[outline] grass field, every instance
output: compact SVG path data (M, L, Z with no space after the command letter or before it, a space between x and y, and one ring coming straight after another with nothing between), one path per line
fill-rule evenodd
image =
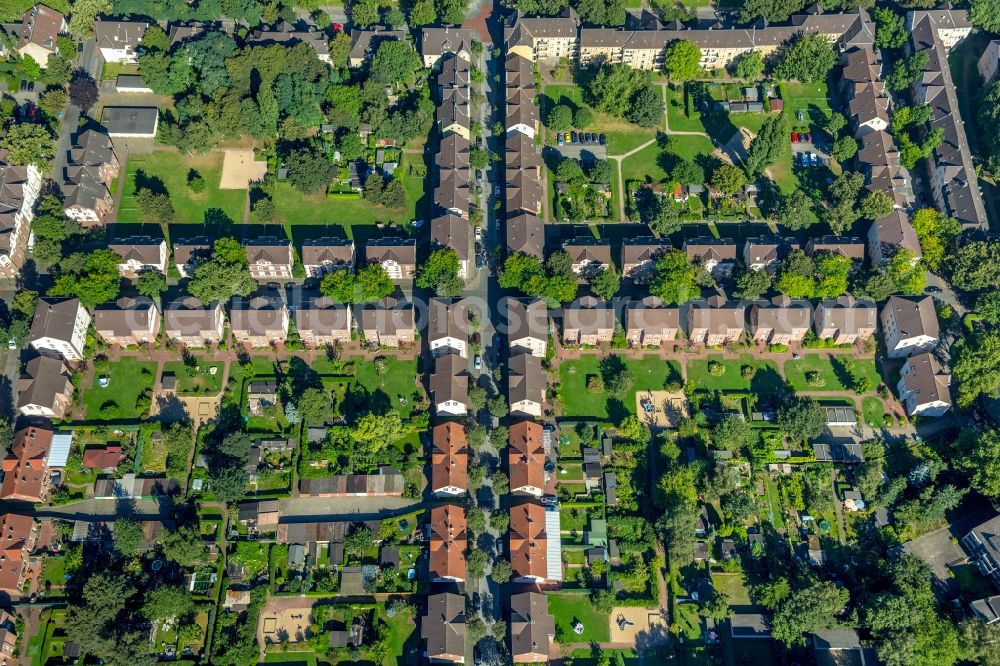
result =
M62 588L66 583L65 574L65 558L61 557L47 556L44 561L41 581L45 590L52 589Z
M412 413L414 400L414 393L420 391L414 379L418 376L416 360L401 360L387 356L388 368L384 375L378 375L373 363L361 363L357 365L356 382L365 388L376 400L387 399L389 404L400 412L401 417L406 418ZM406 400L406 406L400 403L400 396ZM355 405L355 407L364 407L364 405Z
M139 361L132 357L124 357L109 366L106 373L110 381L106 388L100 387L97 383L100 373L95 372L94 384L83 393L83 400L87 419L99 420L130 419L140 416L135 407L137 398L147 389L153 386L155 379L156 363ZM118 404L118 415L113 418L101 416L102 406L111 402Z
M729 606L748 606L752 604L749 594L741 574L714 574L712 578L713 587L719 592L722 592L729 596Z
M217 188L220 181L223 156L222 152L210 152L203 155L190 156L174 152L159 151L148 154L130 155L127 161L126 181L118 218L118 223L139 223L148 221L138 208L135 199L137 184L148 183L149 189L166 191L175 209L175 222L197 224L208 222L217 223L222 219L217 213L207 212L215 208L232 223L238 224L242 222L244 204L247 194L246 190L221 190ZM190 169L196 169L205 180L206 186L204 192L196 193L187 188L187 177Z
M874 396L865 396L862 401L862 407L865 423L872 427L878 428L884 426L885 414L884 405L880 399Z
M555 618L556 641L560 643L579 642L605 642L609 640L610 633L609 626L609 618L607 614L603 614L595 609L586 595L578 594L548 594L550 614ZM576 634L572 628L575 621L581 622L584 626L583 634Z
M801 359L786 361L784 368L785 377L795 391L840 391L851 390L851 380L845 364L847 357L825 354L804 354ZM850 359L853 363L854 371L868 378L872 383L872 388L876 388L881 381L873 360ZM823 386L810 385L805 378L808 372L819 372Z
M223 373L223 363L206 363L196 358L199 370L191 367L180 361L172 361L164 364L164 374L173 373L177 379L176 389L178 394L201 394L212 395L220 393ZM211 367L216 369L214 376L210 373Z
M560 366L560 385L559 394L563 401L564 415L568 417L588 417L602 419L635 413L635 395L637 391L662 390L669 381L674 380L680 381L680 369L676 362L649 357L639 360L624 360L632 373L634 380L632 387L620 401L604 392L592 393L586 390L587 376L600 375L600 358L594 355L588 355L577 359L563 362Z
M589 132L603 133L607 135L607 150L609 155L620 155L654 138L658 128L643 128L617 117L594 110L594 123L585 129ZM549 110L556 104L565 104L574 110L585 105L583 93L579 86L572 84L551 84L546 86L541 102L541 117L544 119ZM555 139L553 134L548 143L555 145Z
M726 359L719 355L714 355L705 360L691 360L687 366L688 380L694 383L696 388L711 391L747 391L774 392L782 387L782 381L775 363L756 359L748 355L743 356L739 359ZM721 363L725 372L720 376L711 375L708 365L713 362ZM753 366L757 371L751 380L743 379L742 372L743 366Z

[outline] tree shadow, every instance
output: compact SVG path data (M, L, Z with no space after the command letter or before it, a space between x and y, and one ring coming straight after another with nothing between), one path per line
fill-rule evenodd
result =
M851 368L848 362L835 355L830 355L828 358L834 373L839 383L849 389L854 385L854 381Z
M758 366L753 378L750 383L751 392L756 393L773 393L778 391L782 388L783 380L777 369L769 365L765 366Z
M135 174L135 191L147 189L157 194L169 194L164 182L161 178L147 174L144 170L138 169Z
M619 424L620 423L631 414L621 399L612 397L609 397L606 402L606 409L608 416L608 420L615 424Z

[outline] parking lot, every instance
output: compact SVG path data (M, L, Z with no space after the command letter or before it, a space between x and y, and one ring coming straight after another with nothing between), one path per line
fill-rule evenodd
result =
M792 142L792 152L793 166L801 168L829 166L831 158L827 150L829 146L817 142L813 142L803 139L806 135L800 135L797 142L794 135Z

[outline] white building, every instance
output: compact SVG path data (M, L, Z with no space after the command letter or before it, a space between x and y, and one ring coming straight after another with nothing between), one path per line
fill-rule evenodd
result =
M55 354L68 361L79 361L83 359L87 333L91 320L91 316L77 298L56 299L50 298L41 298L38 302L30 333L30 346L39 352Z

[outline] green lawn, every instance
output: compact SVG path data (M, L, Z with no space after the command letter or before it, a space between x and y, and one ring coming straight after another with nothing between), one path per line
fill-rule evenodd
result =
M785 525L784 515L777 487L769 476L765 476L765 485L766 489L768 506L771 513L771 521L775 529L783 529Z
M612 170L611 184L612 198L609 213L609 221L621 221L621 207L622 193L619 187L619 163L614 160L608 160Z
M604 392L596 393L589 392L586 387L588 376L600 375L600 357L593 355L587 355L577 359L562 362L560 366L560 384L559 393L563 403L564 415L569 418L585 417L599 419L607 419L613 416L621 416L620 409L629 414L635 414L635 394L639 391L662 390L669 381L674 380L680 381L680 368L676 362L650 357L638 360L624 359L635 378L632 387L620 401L621 408L617 407L619 401ZM609 410L608 402L612 402L612 409Z
M676 131L705 132L705 127L703 123L700 111L692 105L689 115L686 111L684 89L679 86L674 89L666 88L666 102L670 129Z
M804 355L801 359L787 361L784 367L785 377L795 391L840 391L851 390L851 381L846 364L853 361L854 371L870 379L873 390L881 381L873 360L861 360L841 355L811 353ZM805 378L808 372L818 372L822 385L810 385Z
M674 605L674 622L677 627L679 634L687 641L700 641L702 638L701 618L698 614L698 603L686 603Z
M595 609L585 594L567 594L548 594L550 614L555 618L556 641L560 643L591 642L605 642L609 640L610 633L608 615ZM582 634L575 633L572 626L577 620L585 626Z
M162 439L155 443L150 437L141 441L141 454L140 465L142 471L161 472L165 472L167 468L167 460L168 452L165 444Z
M730 606L748 606L752 604L750 597L743 579L742 574L713 574L712 579L713 587L719 592L723 592L728 595Z
M582 507L560 507L560 530L580 532L587 528L588 522L588 512L586 508Z
M874 396L865 396L862 401L862 407L864 418L864 423L875 428L879 428L884 425L885 415L884 405L880 399Z
M196 357L196 366L189 366L180 361L172 361L164 364L164 374L172 373L176 376L177 384L177 393L182 395L189 394L201 394L214 395L220 393L224 367L224 363L207 363ZM216 368L215 374L211 375L211 368Z
M66 584L65 573L65 557L59 557L49 556L45 558L42 570L42 583L45 588L61 588Z
M243 217L244 202L248 192L244 190L218 190L221 174L223 155L220 151L192 156L174 152L159 151L148 154L129 155L127 162L126 182L118 217L118 223L136 223L149 221L138 208L136 203L137 175L141 173L152 189L163 189L168 193L175 210L175 222L198 224L207 222L218 223L221 218L215 213L206 213L213 209L221 211L230 223L241 224ZM187 176L190 169L196 169L205 180L205 190L200 193L192 192L187 185Z
M664 150L655 143L622 160L622 176L625 183L634 180L645 182L648 178L651 182L661 182L665 180L667 175L661 165L661 156Z
M108 420L137 418L140 414L136 410L136 399L148 389L152 389L155 379L156 363L138 360L133 357L125 357L109 365L106 371L95 369L94 384L84 392L82 400L85 407L85 412L87 420ZM118 412L116 416L102 416L102 407L111 403L117 404ZM110 379L109 385L105 388L98 386L98 378L105 373Z
M607 137L607 151L609 155L621 155L655 137L657 128L645 128L634 125L625 120L595 110L593 123L585 129L589 132L604 133ZM543 120L551 107L557 104L565 104L574 110L584 105L583 94L579 86L572 84L550 84L545 86L545 90L541 100L541 116ZM549 138L550 145L557 143L553 133Z
M412 413L415 393L419 393L419 389L416 383L417 373L416 360L400 360L387 355L388 369L384 375L378 375L373 363L356 363L357 372L355 378L358 384L366 388L374 398L388 400L390 406L398 410L403 418L407 418ZM401 404L399 397L405 398L407 404ZM354 405L358 407L363 405Z
M688 380L698 389L713 391L739 391L774 392L781 388L782 380L775 363L771 361L764 361L745 355L738 359L727 359L720 355L710 355L708 359L689 361L687 367ZM714 362L721 363L724 369L722 376L711 375L709 365ZM742 376L743 366L752 366L757 370L752 379L748 380Z

